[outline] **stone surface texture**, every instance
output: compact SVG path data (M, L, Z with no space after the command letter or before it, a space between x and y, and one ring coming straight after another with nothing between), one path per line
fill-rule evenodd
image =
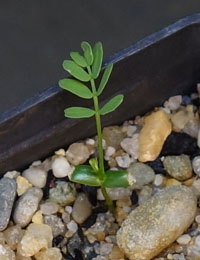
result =
M16 181L13 179L7 178L5 177L0 180L0 231L4 230L7 227L10 217L13 206L14 201L16 196Z
M163 161L164 167L169 175L173 177L178 180L183 181L189 179L192 175L192 167L190 159L188 155L180 155L178 156L166 156Z
M149 260L158 255L162 250L168 246L180 236L190 225L194 219L196 212L197 205L196 204L196 197L190 189L184 186L174 186L172 187L166 188L159 192L153 197L145 203L133 210L127 218L126 218L117 234L117 241L120 248L130 260Z
M42 190L39 188L33 187L35 188L31 188L20 197L16 203L13 215L13 219L15 223L15 224L19 224L21 227L25 227L28 223L29 224L34 214L37 210L39 205L40 200L41 201L43 194Z
M171 133L172 129L171 123L168 118L165 112L161 110L154 112L148 116L144 119L144 125L141 130L139 136L139 158L138 156L139 161L143 162L152 161L156 159L160 153L164 143L169 134Z
M92 206L88 199L87 195L84 193L79 193L74 203L72 212L72 216L75 221L79 224L81 224L91 215L92 211Z
M53 237L51 228L47 225L43 224L34 224L34 223L29 225L22 239L18 245L18 246L17 250L19 254L23 256L28 257L35 255L37 253L42 249L46 249L51 247Z

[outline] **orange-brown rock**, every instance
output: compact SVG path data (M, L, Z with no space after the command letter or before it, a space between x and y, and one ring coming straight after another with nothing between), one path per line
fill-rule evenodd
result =
M144 162L151 161L155 160L160 153L164 143L169 134L171 133L172 129L171 123L166 114L163 110L159 110L146 117L144 120L144 125L139 135L139 158L138 156L139 161Z

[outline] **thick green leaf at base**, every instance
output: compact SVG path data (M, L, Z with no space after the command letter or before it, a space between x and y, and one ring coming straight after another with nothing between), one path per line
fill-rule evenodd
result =
M125 96L121 95L118 95L116 96L107 102L100 110L100 114L103 115L107 114L113 111L123 102L123 97Z
M95 113L95 111L94 110L82 107L72 107L68 108L64 110L65 116L65 117L72 118L87 118L92 117Z
M104 183L103 181L103 186L109 188L123 187L127 187L130 186L128 180L128 171L124 170L118 171L115 171L109 170L105 172L106 176Z
M100 186L101 184L99 179L97 175L94 171L91 166L87 165L78 165L80 166L76 166L74 172L72 174L71 181L82 184L92 186Z

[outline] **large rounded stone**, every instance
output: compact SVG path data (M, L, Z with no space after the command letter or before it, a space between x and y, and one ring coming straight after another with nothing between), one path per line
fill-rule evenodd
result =
M131 260L149 260L157 255L174 241L190 226L194 219L196 211L197 205L196 197L190 189L184 186L172 186L164 189L142 205L133 210L123 223L117 234L117 241L120 248L127 256Z

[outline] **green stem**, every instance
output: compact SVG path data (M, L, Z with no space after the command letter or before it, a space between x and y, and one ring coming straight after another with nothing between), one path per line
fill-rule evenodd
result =
M99 161L99 177L101 181L102 182L103 182L105 178L104 161L103 151L102 136L102 131L101 122L99 105L97 96L95 83L93 78L91 77L90 83L91 83L92 90L93 94L93 98L95 113L96 124L98 140ZM105 188L106 187L101 186L102 193L111 212L114 212L114 206L113 202L110 198ZM87 69L90 75L92 76L92 73L90 68L88 65Z
M105 187L101 186L101 190L104 197L109 208L110 212L114 213L115 212L115 208L113 202L107 192Z

